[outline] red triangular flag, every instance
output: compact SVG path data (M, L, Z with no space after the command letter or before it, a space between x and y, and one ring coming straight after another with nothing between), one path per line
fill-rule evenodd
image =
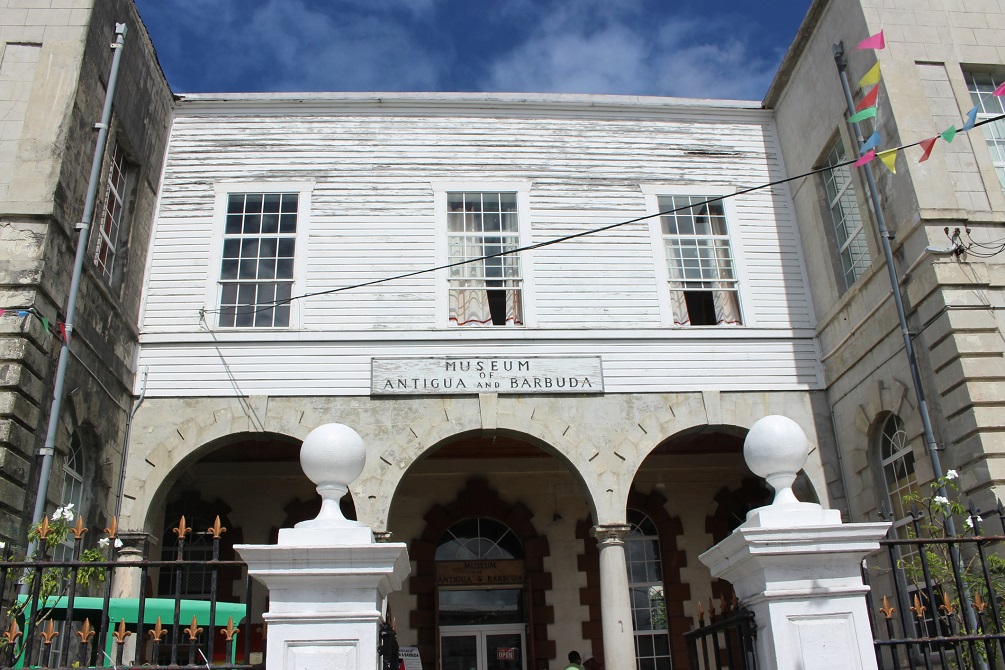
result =
M57 326L59 331L60 336L63 341L67 341L67 333L65 323L57 322Z
M934 137L929 139L924 140L919 143L924 151L922 156L918 161L919 163L928 160L938 137Z
M860 111L866 108L876 105L876 102L878 94L878 84L867 93L855 107L855 111Z
M857 48L861 50L868 49L881 49L885 48L885 39L882 29L878 33L867 38L858 44Z

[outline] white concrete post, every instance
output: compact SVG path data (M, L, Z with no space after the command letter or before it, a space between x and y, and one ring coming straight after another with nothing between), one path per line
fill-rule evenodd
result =
M861 578L861 559L879 548L878 541L885 536L890 523L842 524L839 511L822 509L819 505L799 502L790 489L808 454L807 438L798 425L786 417L768 416L756 422L749 432L744 445L744 456L751 470L768 481L777 492L773 504L749 512L746 521L724 540L699 557L713 575L731 581L741 604L753 612L757 626L756 644L759 670L875 670L877 665L865 598L868 589Z
M604 666L610 668L636 668L634 633L624 545L624 539L630 530L629 525L612 524L595 526L591 531L598 541L601 602L602 634L604 646Z
M279 531L278 545L238 545L234 547L248 564L249 574L269 588L269 611L263 616L268 626L266 666L273 670L296 670L320 668L327 670L378 670L378 628L389 592L399 589L410 570L404 543L376 543L369 526L343 518L338 502L361 472L366 458L362 439L353 429L340 424L326 424L309 433L301 448L301 465L324 500L318 518Z

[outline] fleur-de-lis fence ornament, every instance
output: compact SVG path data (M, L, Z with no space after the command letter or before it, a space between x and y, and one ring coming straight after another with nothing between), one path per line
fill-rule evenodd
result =
M225 627L220 629L220 631L224 636L226 641L228 642L232 641L232 638L239 633L238 629L234 624L233 618L232 616L228 618L228 625ZM700 610L700 603L699 608Z
M922 604L918 594L914 594L914 605L910 608L920 622L924 619L925 612L927 611L927 607Z
M117 628L112 634L115 639L120 645L125 643L126 639L133 634L126 629L126 623L123 617Z
M217 515L213 525L207 528L207 532L211 534L214 539L220 539L223 533L227 532L227 529L221 525L221 521L219 515Z
M96 631L91 626L89 618L85 618L85 620L81 630L75 633L79 638L83 644L88 644L92 638L96 635Z
M148 634L154 642L160 642L167 633L167 629L163 627L161 617L157 617L156 623L154 628L148 631Z
M191 626L183 629L186 634L188 634L190 641L194 641L198 639L199 634L203 633L203 628L197 626L197 618L194 614L192 618Z
M46 626L45 630L40 632L40 636L45 645L50 645L55 637L59 635L59 631L55 630L53 619L49 619Z

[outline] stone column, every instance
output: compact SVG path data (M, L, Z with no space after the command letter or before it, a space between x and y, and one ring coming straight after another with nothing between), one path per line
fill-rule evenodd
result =
M130 563L136 563L145 559L151 545L155 539L153 535L140 531L120 531L117 535L118 539L122 541L122 546L116 549L116 557L120 565L115 568L112 579L112 598L138 598L144 590L146 585L141 582L141 570L137 567L126 567ZM138 639L142 639L144 629L141 623L137 628L137 633L126 638L123 648L123 659L128 661L136 658L136 647ZM113 629L119 622L110 620L110 624Z
M328 670L377 670L378 630L387 593L399 589L410 568L404 543L376 542L369 526L343 518L338 502L361 472L365 461L365 448L359 435L343 424L326 424L309 433L301 448L301 463L306 475L315 482L323 501L318 518L280 530L277 545L238 545L234 547L248 564L249 574L269 589L269 611L263 616L268 626L266 666L273 670L323 669Z
M744 444L744 455L751 470L768 481L776 491L773 504L749 512L746 521L727 538L699 557L713 575L731 581L741 604L753 612L757 628L756 648L758 670L876 670L877 664L865 598L868 589L861 579L861 560L880 547L878 541L887 533L890 523L843 524L837 510L824 510L820 505L798 502L790 488L809 451L805 435L796 423L785 417L768 416L753 424Z
M604 666L610 668L636 668L634 643L634 633L629 590L624 540L631 526L620 524L597 525L591 531L598 541L602 623L604 650Z

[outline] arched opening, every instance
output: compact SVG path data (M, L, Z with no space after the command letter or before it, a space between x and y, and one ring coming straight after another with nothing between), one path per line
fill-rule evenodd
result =
M587 493L567 464L524 435L500 433L460 435L430 451L403 476L395 492L387 525L395 540L407 542L414 569L404 593L392 594L390 606L400 622L399 638L405 646L417 646L424 664L443 668L528 670L555 665L558 638L564 646L582 648L581 622L586 613L577 606L582 577L574 567L554 575L551 565L575 566L574 520L590 513ZM555 541L564 547L561 556L551 551ZM563 620L557 620L556 611L564 612Z

